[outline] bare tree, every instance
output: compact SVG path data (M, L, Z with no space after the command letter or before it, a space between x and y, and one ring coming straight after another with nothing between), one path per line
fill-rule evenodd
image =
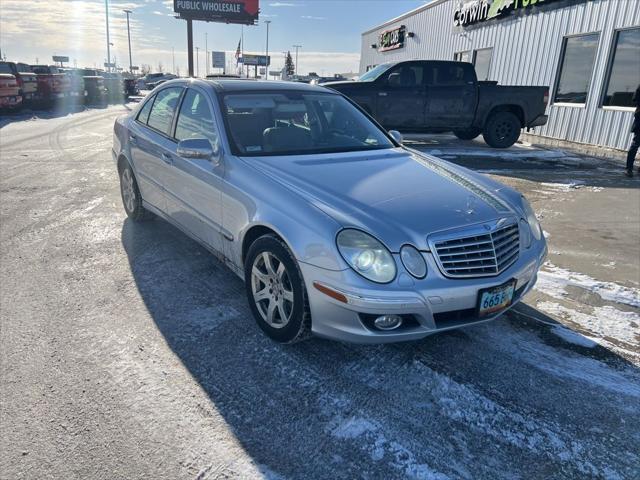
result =
M159 73L163 73L164 71L164 67L162 62L160 60L157 65L157 72Z
M175 75L179 77L180 77L180 68L178 65L176 68Z
M142 75L146 75L150 73L151 71L151 66L148 64L142 64L140 70Z

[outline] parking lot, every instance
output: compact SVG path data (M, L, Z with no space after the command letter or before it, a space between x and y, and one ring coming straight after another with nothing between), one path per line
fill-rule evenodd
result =
M524 192L539 215L551 250L536 287L525 302L495 322L432 336L418 342L377 346L359 346L314 339L291 346L275 344L260 332L251 316L241 281L196 243L162 220L136 225L126 219L120 200L117 174L111 158L113 119L134 106L130 104L48 118L15 118L0 124L2 312L0 410L0 471L3 478L193 478L204 479L233 478L492 478L638 478L640 425L640 180L624 178L621 164L556 149L541 149L521 142L507 150L490 150L479 141L463 142L448 135L407 137L406 144L487 174Z

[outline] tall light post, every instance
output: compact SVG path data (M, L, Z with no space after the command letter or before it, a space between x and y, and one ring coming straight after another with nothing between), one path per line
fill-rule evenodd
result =
M293 45L293 46L295 49L296 60L295 61L295 74L297 78L298 64L298 49L303 47L301 46L303 45Z
M131 43L130 30L129 15L133 12L130 10L125 9L123 12L126 13L127 19L127 29L128 37L129 59L129 72L133 74L132 66L133 66L132 62Z
M269 30L269 26L271 22L270 20L265 20L264 22L266 25L266 61L265 59L266 65L266 74L265 76L268 81L269 79Z
M208 43L208 33L205 33L205 58L206 68L205 66L206 75L210 74L209 73L209 62Z
M107 47L107 71L111 72L111 68L110 65L111 63L110 50L111 42L110 44L109 22L109 13L108 0L105 0L105 5L106 25Z
M172 64L173 68L172 73L175 74L176 74L175 59L175 47L172 46Z
M199 76L199 47L195 46L196 52L196 78L200 77Z

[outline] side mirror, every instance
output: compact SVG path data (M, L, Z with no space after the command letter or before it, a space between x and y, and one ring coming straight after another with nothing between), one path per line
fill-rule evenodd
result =
M217 164L217 162L213 160L217 158L218 153L217 149L214 149L209 140L202 138L193 138L191 139L186 139L179 142L177 149L177 154L181 157L191 159L201 159L213 161L212 163Z
M388 132L391 137L397 142L401 144L403 143L403 137L401 133L396 130L391 130Z

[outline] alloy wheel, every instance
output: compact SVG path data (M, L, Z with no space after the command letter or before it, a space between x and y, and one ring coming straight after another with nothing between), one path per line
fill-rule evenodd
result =
M283 328L290 322L294 307L294 294L289 275L283 262L270 252L263 252L255 258L252 266L251 277L252 296L258 311L265 322L273 328Z
M135 208L135 204L136 196L133 181L133 177L130 172L129 168L124 168L122 174L121 179L121 183L122 197L126 208L128 212L133 212Z

